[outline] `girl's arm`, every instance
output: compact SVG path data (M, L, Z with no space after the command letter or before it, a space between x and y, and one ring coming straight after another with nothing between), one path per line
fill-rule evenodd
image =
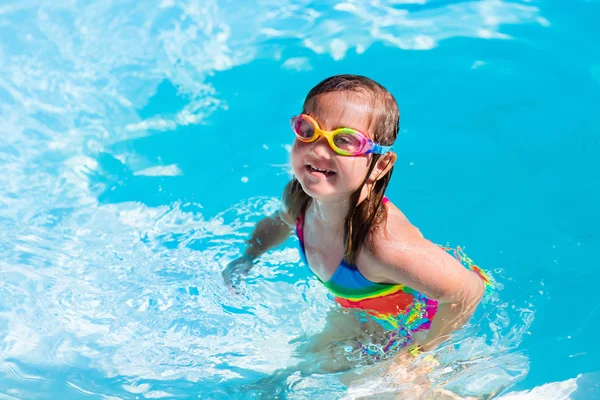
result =
M422 237L416 228L407 223L402 231L410 233L395 238L391 235L379 236L364 254L365 259L360 264L372 266L368 269L383 282L404 284L422 293L432 299L438 301L438 310L433 320L426 340L419 344L426 350L432 349L448 338L449 335L467 322L474 312L484 292L484 284L477 274L467 269L457 260L448 254L442 249Z
M273 215L265 218L257 223L251 237L247 242L247 247L243 255L253 260L272 248L284 242L289 237L293 224L290 220L290 216L286 211L281 210Z
M284 242L289 236L293 225L293 221L286 210L281 210L273 215L265 218L257 223L251 237L247 242L247 246L243 255L239 258L229 263L222 273L225 282L230 286L242 276L247 274L253 266L253 263L255 259L270 249Z

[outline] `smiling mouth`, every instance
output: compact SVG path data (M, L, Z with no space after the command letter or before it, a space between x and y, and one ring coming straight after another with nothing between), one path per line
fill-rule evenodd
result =
M310 171L308 172L322 174L326 176L336 175L334 174L336 173L330 170L316 168L310 165L307 165L306 168Z

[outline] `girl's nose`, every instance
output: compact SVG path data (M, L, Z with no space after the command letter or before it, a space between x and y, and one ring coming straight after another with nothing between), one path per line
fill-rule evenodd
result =
M311 143L312 146L311 151L314 155L320 157L318 158L331 159L333 151L330 146L326 138L321 135L315 142Z

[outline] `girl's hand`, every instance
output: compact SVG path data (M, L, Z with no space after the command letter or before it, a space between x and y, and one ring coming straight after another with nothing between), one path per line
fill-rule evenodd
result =
M239 283L241 279L246 276L253 266L253 258L249 256L245 255L233 261L228 264L226 268L222 271L222 275L225 282L227 286L232 287L236 287Z

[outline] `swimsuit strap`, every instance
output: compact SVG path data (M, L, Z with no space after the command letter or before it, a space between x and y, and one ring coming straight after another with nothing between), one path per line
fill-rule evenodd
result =
M302 215L299 215L296 221L296 233L299 240L302 245L304 243L303 228L303 220Z

